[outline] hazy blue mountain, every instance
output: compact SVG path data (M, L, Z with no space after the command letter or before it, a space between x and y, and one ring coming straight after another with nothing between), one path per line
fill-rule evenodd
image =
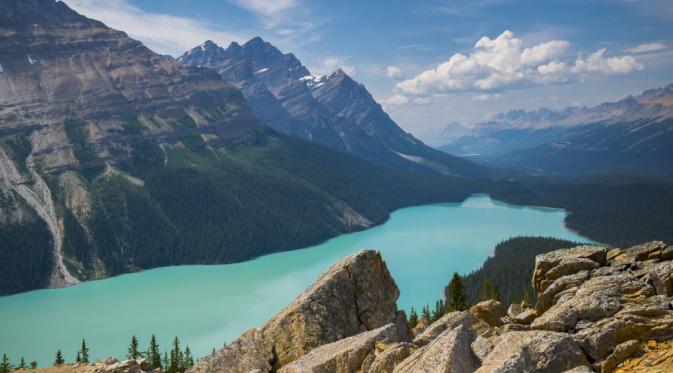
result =
M291 53L285 54L269 43L257 37L242 45L233 43L225 49L209 41L185 53L178 60L188 65L209 67L218 71L223 78L239 87L257 116L262 122L279 131L316 142L339 151L351 153L374 163L388 167L407 171L438 174L482 175L488 172L483 168L460 158L451 156L431 148L400 128L384 111L362 84L358 83L341 70L325 76L316 77Z
M673 167L670 163L673 145L673 84L662 88L648 90L637 96L630 96L615 103L605 103L592 107L572 107L557 111L542 109L530 112L513 111L495 116L493 120L477 125L471 133L441 147L442 150L456 154L470 154L491 165L519 168L531 172L574 173L634 172L660 176L673 175Z

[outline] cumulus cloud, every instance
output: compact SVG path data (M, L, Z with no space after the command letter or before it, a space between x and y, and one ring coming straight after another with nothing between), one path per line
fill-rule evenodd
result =
M396 95L407 96L423 96L453 92L463 92L496 91L545 84L550 84L566 82L584 74L594 73L609 74L623 74L642 69L643 65L630 55L610 57L605 56L605 49L598 50L585 58L580 55L573 62L568 53L570 43L565 40L551 40L528 47L523 47L523 41L515 36L511 31L505 31L494 39L485 36L478 40L471 51L467 54L457 53L435 68L424 71L414 77L398 83L394 90ZM404 102L399 97L394 102Z
M239 41L248 39L251 35L243 35L221 30L207 24L187 18L159 13L151 13L143 11L135 7L125 0L65 0L65 3L76 11L88 17L100 20L110 27L127 32L130 36L143 42L150 48L159 53L177 56L209 39L223 45L235 40Z
M390 78L395 79L400 78L402 75L402 71L399 67L395 66L388 66L386 69L386 76Z
M625 52L640 54L641 53L649 53L665 49L668 47L664 44L659 42L655 42L653 43L649 43L641 44L635 47L625 49Z
M629 55L617 57L604 57L605 50L607 49L603 48L591 54L586 58L578 57L574 65L571 69L571 72L578 73L591 73L614 74L624 74L643 69L643 65L635 60L635 58Z

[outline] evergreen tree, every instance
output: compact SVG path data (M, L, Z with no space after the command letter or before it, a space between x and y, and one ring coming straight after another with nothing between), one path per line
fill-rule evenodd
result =
M431 317L429 307L428 305L425 305L422 310L422 319L423 319L427 322L429 321Z
M80 350L81 357L80 355L81 361L81 363L86 364L90 363L89 362L89 349L86 344L85 340L83 338Z
M17 369L24 369L26 368L26 364L23 355L20 360L19 367L18 365Z
M34 361L31 361L30 365L31 369L37 369L38 366L37 361L33 360Z
M162 368L161 361L161 355L159 351L159 347L155 335L152 335L149 348L147 352L146 356L150 364L152 364L156 368Z
M13 366L10 362L8 357L7 354L3 353L2 359L0 363L0 373L8 373L14 370Z
M57 365L61 365L65 363L61 350L58 350L55 357L54 365L59 366Z
M169 366L169 361L168 354L165 350L163 355L162 362L162 367L165 368L166 372L168 372Z
M448 302L447 307L450 311L462 311L467 308L465 291L465 287L463 281L461 277L458 273L454 272L453 276L450 282L445 291L446 292L445 296Z
M132 360L137 360L140 356L140 354L138 350L138 342L137 338L133 334L130 345L128 349L127 359Z
M170 353L170 358L167 370L165 371L168 373L179 373L182 359L182 352L180 348L179 341L178 337L176 336L173 343L173 346Z
M79 350L76 355L76 363L81 363L81 354Z
M194 360L190 350L188 346L187 346L183 354L181 363L180 372L184 372L188 369L192 367L194 364Z
M494 284L493 287L492 299L497 301L499 302L501 301L501 297L497 284Z
M418 315L414 307L412 307L408 318L408 323L410 328L414 328L418 323Z
M443 316L444 312L444 304L443 300L438 300L437 302L436 300L435 308L432 314L432 318L431 320L432 322L436 321Z
M488 281L485 280L483 283L481 295L481 301L484 301L490 299L491 297L490 287Z

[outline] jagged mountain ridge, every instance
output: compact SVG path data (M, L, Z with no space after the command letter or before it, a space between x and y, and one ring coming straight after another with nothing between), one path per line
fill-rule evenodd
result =
M152 267L191 263L225 263L239 261L275 251L297 248L384 221L390 210L412 204L463 198L466 180L424 177L386 170L354 157L278 133L259 122L239 90L210 69L187 66L153 52L124 33L74 12L64 3L51 0L10 0L0 3L0 237L2 255L0 293L5 294L49 286L55 287Z
M630 96L615 103L604 103L590 108L582 107L572 107L559 111L544 109L529 112L513 111L497 115L493 120L477 125L470 133L455 140L439 149L458 154L474 154L481 160L495 166L519 168L528 172L577 173L633 172L667 177L673 174L669 160L672 154L669 150L673 144L673 84L662 88L648 90L637 96Z
M246 98L260 120L277 130L319 143L340 151L354 154L377 164L407 171L464 175L486 175L488 171L465 160L436 151L402 130L384 111L362 84L357 83L342 70L320 77L313 76L292 53L284 54L268 42L256 37L241 46L235 42L225 49L209 41L183 54L178 60L188 65L209 67L217 70L224 79L240 87Z

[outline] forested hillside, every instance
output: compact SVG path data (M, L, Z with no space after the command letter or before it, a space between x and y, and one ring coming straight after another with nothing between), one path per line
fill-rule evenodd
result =
M480 268L464 276L465 290L468 304L475 304L482 300L498 296L503 304L517 303L528 296L528 302L535 301L535 293L531 284L532 273L535 266L535 256L544 253L564 248L576 246L580 243L549 237L514 237L497 244L494 250L493 256L488 258Z
M492 184L492 197L509 203L564 208L569 214L566 219L566 225L580 234L593 240L614 246L622 247L654 240L673 241L673 184L651 179L633 177L628 175L617 174L613 175L576 178L523 178L518 182Z

